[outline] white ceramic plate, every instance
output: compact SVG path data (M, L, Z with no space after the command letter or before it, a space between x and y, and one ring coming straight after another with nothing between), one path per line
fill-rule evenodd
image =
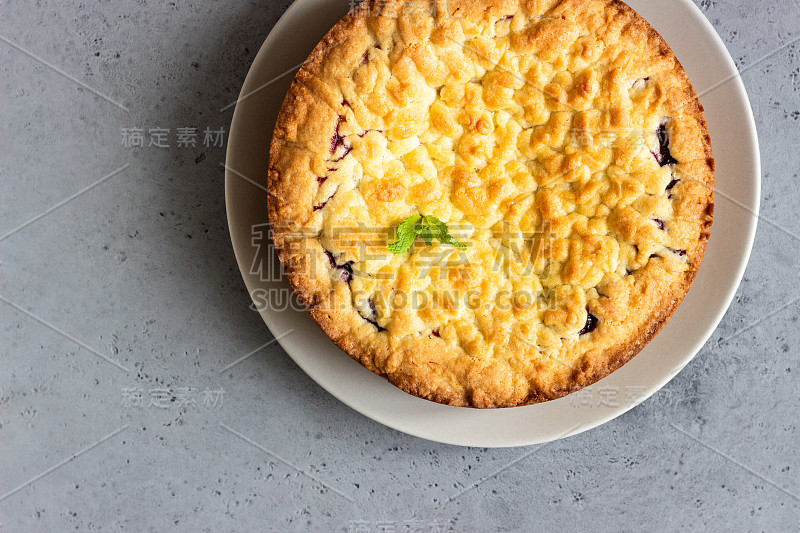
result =
M320 39L348 11L348 0L296 0L273 28L254 61L241 92L232 121L226 161L226 207L233 246L245 283L267 326L293 360L324 389L355 410L387 426L423 438L450 444L486 447L520 446L546 442L585 431L617 417L660 389L689 362L708 339L731 302L743 274L755 234L760 192L760 165L756 131L747 95L725 46L708 21L690 0L633 0L628 1L665 38L685 68L704 104L716 162L716 211L710 239L700 271L687 297L659 335L625 366L595 384L569 396L542 404L506 409L478 410L440 405L408 395L360 366L332 343L306 313L284 305L289 286L277 275L277 261L265 239L267 152L276 116L295 71Z

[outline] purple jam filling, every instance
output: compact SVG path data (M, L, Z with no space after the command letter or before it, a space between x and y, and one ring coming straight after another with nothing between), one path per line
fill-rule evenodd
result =
M599 322L598 318L594 315L587 309L587 318L585 326L580 330L578 334L583 335L591 332L595 330Z
M333 162L338 162L345 158L344 157L348 155L352 149L349 145L342 145L346 148L345 149L344 153L339 157L333 160Z
M657 226L660 230L664 230L665 228L665 224L663 220L659 219L653 219Z
M332 268L336 268L336 263L332 253L325 249L325 253L329 261L330 267Z
M671 189L681 180L676 178L670 181L666 188L666 191L668 191L667 198L671 199L673 195L672 196Z
M338 114L338 118L333 136L332 136L329 150L331 154L335 154L340 147L344 148L344 153L339 157L333 160L335 162L341 161L345 156L349 154L352 149L345 141L345 137L341 135L340 130L341 124L346 120L344 116ZM349 105L348 101L343 100L343 105Z
M338 189L338 186L329 197L321 203L313 206L313 211L317 211L320 210L325 207L325 206L333 197L336 193ZM322 178L322 181L319 181L320 180L319 176L317 179L319 183L320 185L328 178Z
M378 331L386 331L386 329L380 326L377 321L377 313L375 305L373 300L369 298L368 302L370 310L371 315L370 317L366 317L361 314L362 318L376 327Z
M383 130L377 129L367 129L363 131L359 133L358 132L358 136L362 138L368 133L372 131L375 131L379 133L383 133Z
M335 153L337 149L341 146L346 146L344 137L340 133L340 129L341 123L345 121L345 117L339 114L337 121L334 134L331 139L330 150L331 154Z
M352 261L349 261L337 266L342 270L341 275L342 281L348 283L352 280L353 274L352 265Z
M340 274L342 281L349 283L352 279L353 275L353 271L352 267L353 261L347 261L341 264L337 263L332 253L325 249L325 253L332 269L341 271Z
M679 256L685 256L686 254L686 250L680 249L675 249L667 247L666 247L669 251ZM650 258L661 257L659 253L654 253L650 255Z
M659 152L652 152L656 160L660 166L672 165L679 162L671 155L669 148L669 136L666 127L666 123L662 123L659 127L656 132L659 144Z

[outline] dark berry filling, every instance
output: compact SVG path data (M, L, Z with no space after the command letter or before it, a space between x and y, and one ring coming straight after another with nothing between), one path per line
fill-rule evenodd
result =
M336 268L336 263L334 258L331 252L325 250L325 253L329 261L330 267L332 268Z
M342 160L345 156L349 154L352 149L349 145L344 145L345 149L342 155L339 157L333 160L334 162L338 162Z
M332 269L341 271L340 274L342 281L349 283L352 279L353 275L353 271L352 267L353 261L347 261L341 264L337 263L332 253L325 249L325 253Z
M515 16L512 14L508 15L506 15L499 20L501 21L506 21L511 19Z
M386 331L386 328L381 327L376 321L363 317L368 322L375 326L379 332L382 331Z
M376 327L378 331L386 331L386 329L380 326L377 321L377 311L373 300L369 298L368 302L370 311L370 317L365 316L359 312L362 318Z
M338 266L342 269L341 277L344 282L348 283L352 280L353 274L352 265L352 261L348 261Z
M328 198L321 203L313 206L313 211L317 211L320 210L325 207L325 206L333 197L336 193L338 189L338 185ZM320 184L320 185L328 178L322 178L322 181L319 181L320 180L319 176L317 179Z
M340 129L341 125L345 120L345 117L339 114L334 133L331 139L330 153L335 155L341 146L345 152L333 161L337 162L344 158L352 149L345 141L345 137L341 135Z
M663 220L659 219L653 219L657 226L660 230L664 230L665 228L665 224Z
M667 198L671 199L673 195L672 196L671 190L680 180L676 178L670 181L666 188L666 191L668 191Z
M327 177L319 176L318 175L317 180L319 185L322 185L327 179ZM328 169L329 171L333 169Z
M686 250L680 249L674 249L667 247L666 247L669 251L679 256L685 256L686 254ZM661 257L658 253L654 253L650 255L650 258Z
M364 52L364 53L361 60L361 65L363 65L367 63L368 61L368 50Z
M434 337L441 338L441 337L440 333L438 329L434 329L433 331L432 329L432 334Z
M666 123L662 123L656 131L659 144L659 153L652 152L660 166L672 165L679 162L671 155L669 148L669 136L666 127Z
M585 324L583 328L579 331L578 335L583 335L587 333L590 333L595 330L599 322L598 318L594 315L587 309L587 319Z

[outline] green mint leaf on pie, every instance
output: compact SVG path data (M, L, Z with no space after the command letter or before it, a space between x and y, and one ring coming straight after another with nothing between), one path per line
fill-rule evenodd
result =
M441 243L451 245L462 250L466 249L466 245L458 242L450 235L449 229L444 222L433 216L425 216L423 219L423 224L426 224L430 229L430 233Z
M417 215L407 218L397 227L397 241L388 245L387 247L389 251L395 254L401 254L409 250L418 233L417 223L423 218L421 216Z
M448 233L440 238L439 239L441 243L451 245L460 250L466 250L466 245L457 241Z
M422 216L418 215L414 215L403 220L397 229L397 241L388 245L389 251L395 254L399 254L404 253L409 250L417 236L421 237L428 246L432 245L434 238L441 243L451 245L462 250L466 249L466 245L458 242L450 234L449 229L445 223L436 217L431 215Z
M437 236L432 230L430 226L426 221L427 217L423 217L422 223L418 224L419 229L418 234L423 240L427 246L431 246L433 238Z

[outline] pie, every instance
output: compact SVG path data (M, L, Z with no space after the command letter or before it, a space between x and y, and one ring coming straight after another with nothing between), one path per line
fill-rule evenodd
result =
M714 163L702 105L679 61L659 34L631 8L618 0L384 0L359 3L317 45L294 79L279 114L269 152L268 207L273 240L289 284L326 335L356 361L410 394L444 404L481 408L518 406L556 399L602 379L635 356L661 329L687 293L701 263L712 223ZM407 252L389 252L404 219L434 216L463 247L419 236Z

